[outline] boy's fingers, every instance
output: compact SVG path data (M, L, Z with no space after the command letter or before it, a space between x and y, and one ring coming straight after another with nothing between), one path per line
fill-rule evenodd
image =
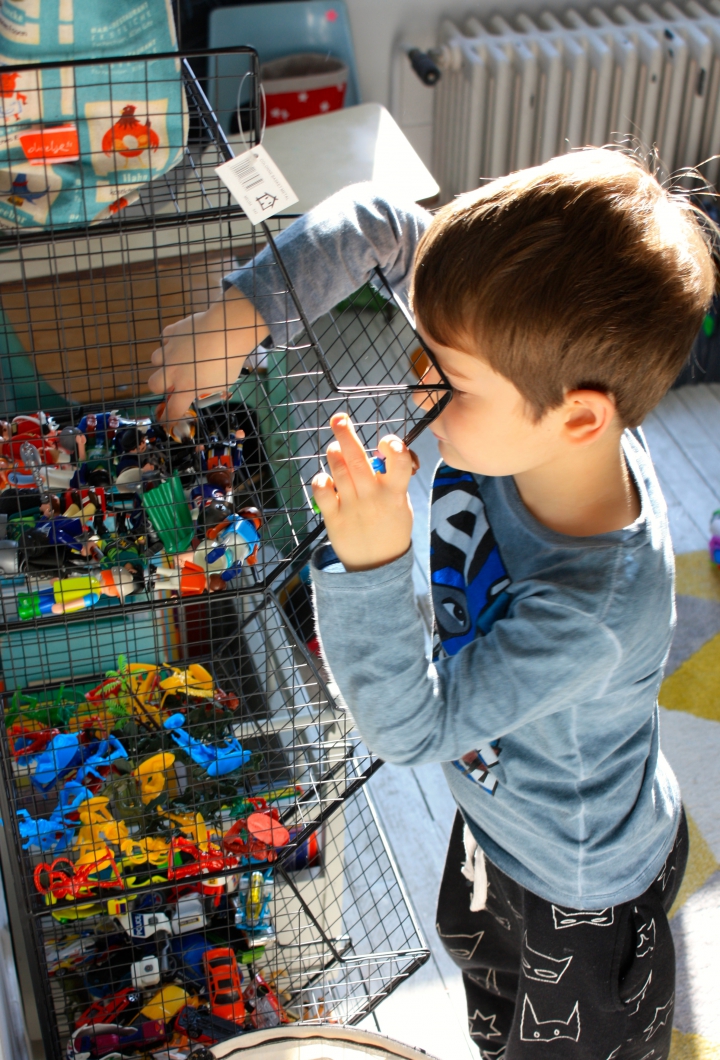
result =
M373 473L369 459L350 419L345 413L339 413L331 417L330 424L338 443L331 443L331 447L335 444L339 444L344 460L356 486L369 485L373 480Z
M335 441L330 443L326 451L326 458L335 483L335 487L340 493L349 491L356 492L353 476L348 468L344 454L341 449L339 442Z
M413 454L401 440L395 436L383 436L378 445L378 449L381 455L385 460L386 473L384 477L387 488L405 493L414 470L413 463Z
M165 418L168 424L173 424L183 419L190 408L194 395L185 392L173 393L168 396L165 412Z
M151 356L151 363L155 366L159 366L163 365L164 361L164 352L162 346L154 350Z
M160 394L165 392L165 370L161 367L160 369L152 373L148 379L148 386L151 391L156 394Z
M333 478L322 471L313 478L312 483L313 494L321 514L325 520L337 510L339 500L334 488Z

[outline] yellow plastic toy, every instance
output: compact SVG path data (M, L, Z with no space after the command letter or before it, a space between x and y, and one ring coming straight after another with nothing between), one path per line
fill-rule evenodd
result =
M124 840L120 845L122 856L120 863L123 868L130 866L138 866L147 862L156 867L167 866L168 859L169 843L160 837L146 837L144 838L132 838Z
M183 988L176 984L172 983L163 987L141 1010L140 1015L149 1020L161 1020L167 1023L188 1003L190 997Z
M160 811L163 818L177 825L185 836L189 838L198 846L200 850L207 853L211 842L220 843L222 836L215 828L208 829L203 817L199 812L195 814L179 814L166 811Z
M167 695L176 693L203 698L212 698L215 693L215 684L212 676L201 664L191 664L186 670L170 667L172 673L160 682L160 687L164 693L161 707Z
M143 804L147 805L160 795L165 788L167 781L167 773L175 762L175 755L170 752L161 752L141 762L131 774L138 779Z
M84 851L86 847L94 850L101 848L107 843L112 843L119 847L129 836L127 826L124 822L115 820L109 809L109 799L103 796L95 796L80 804L77 811L80 818L81 827L74 841L74 845Z

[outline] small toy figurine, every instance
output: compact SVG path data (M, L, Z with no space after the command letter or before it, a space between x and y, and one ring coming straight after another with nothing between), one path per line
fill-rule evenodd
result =
M160 590L170 590L184 596L198 595L206 591L213 592L225 589L229 581L236 577L245 561L250 565L255 564L261 540L258 531L263 519L256 508L244 509L239 515L232 515L207 530L206 539L198 545L191 560L184 560L179 567L173 568L158 566L155 571L155 589Z
M0 420L0 455L14 461L20 460L20 447L23 441L28 441L36 446L43 447L47 438L57 430L57 425L54 420L41 411L35 415L22 414L15 417L9 422Z
M57 806L48 818L40 817L33 819L27 810L21 808L17 810L18 828L23 844L23 849L32 849L37 846L41 851L59 853L72 846L80 822L76 819L78 806L91 796L91 791L71 781L60 790L60 799Z
M144 587L142 578L135 569L121 568L116 567L101 571L96 575L80 576L56 580L50 588L34 593L17 593L19 619L28 620L50 614L57 615L90 607L98 603L102 595L123 601Z
M164 725L178 745L189 754L193 761L205 769L209 777L223 776L240 768L252 757L252 752L244 750L239 742L234 738L219 746L210 746L202 743L189 735L183 727L186 720L184 714L178 713L166 718Z
M114 443L121 454L115 470L115 479L117 487L123 492L132 491L142 482L142 472L155 470L155 465L148 450L148 443L146 435L135 425L127 428L117 435Z
M720 565L720 509L713 512L710 523L710 529L711 537L709 543L709 548L710 556L713 562Z
M264 941L271 941L276 935L270 919L270 906L273 895L272 867L263 871L255 870L243 874L240 879L235 922L237 927L246 931L253 936L261 936Z

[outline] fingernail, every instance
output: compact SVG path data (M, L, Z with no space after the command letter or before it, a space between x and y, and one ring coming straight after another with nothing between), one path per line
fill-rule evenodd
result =
M336 415L335 420L335 424L339 426L346 426L349 421L347 414L341 413Z
M393 439L390 443L390 447L394 453L402 453L404 450L404 444L398 439Z

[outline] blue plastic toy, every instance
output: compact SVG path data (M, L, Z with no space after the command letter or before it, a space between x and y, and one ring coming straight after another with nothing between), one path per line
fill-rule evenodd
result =
M379 456L375 456L371 462L372 469L375 473L384 474L386 473L386 463L385 458Z
M67 815L75 812L81 803L91 797L91 791L75 781L69 781L60 793L60 801L53 812L46 818L32 818L26 809L17 809L18 828L23 844L23 848L27 850L36 847L43 851L62 852L72 844L79 823L66 820Z
M180 712L167 718L164 723L164 727L169 730L176 743L191 756L194 762L204 768L210 777L223 776L243 766L251 757L251 752L244 750L239 742L234 738L219 746L209 746L192 737L184 730L185 716Z
M195 932L174 937L171 942L172 950L176 957L180 958L183 965L182 974L185 979L205 989L206 980L203 962L203 957L206 951L212 948L214 944L207 941L202 934Z
M275 937L275 931L270 918L270 907L273 895L273 868L269 867L263 871L256 869L241 876L235 918L235 926L247 932L254 938L271 939Z
M89 775L101 780L106 779L99 770L110 766L113 761L122 758L128 758L127 752L120 741L111 734L108 739L100 741L94 754L85 759L74 780L81 784Z
M62 779L73 769L81 765L84 757L84 747L89 748L89 754L94 753L98 746L98 741L88 745L80 745L80 733L58 733L47 745L44 751L39 754L34 760L34 770L31 774L31 781L41 792L46 792L58 781Z
M31 774L31 781L41 792L46 792L56 783L68 775L73 769L79 768L75 781L80 783L89 775L101 780L106 778L98 771L102 767L107 767L118 758L128 758L127 753L118 739L112 735L106 740L82 743L80 733L59 733L48 744L43 752L28 761L30 765L34 764L34 770Z

